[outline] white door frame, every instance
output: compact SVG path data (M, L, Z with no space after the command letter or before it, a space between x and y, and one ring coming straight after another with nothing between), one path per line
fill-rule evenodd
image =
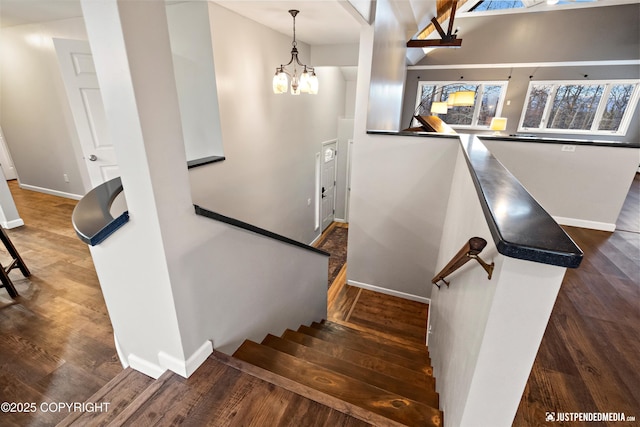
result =
M345 222L348 223L349 221L349 213L351 185L351 171L352 149L354 141L353 139L347 139L347 152L346 167L345 200Z
M324 220L322 213L322 184L324 181L324 157L325 147L328 145L334 144L335 146L334 169L334 174L333 178L334 182L333 193L333 214L335 219L336 192L336 187L338 163L338 143L337 139L322 142L322 149L320 159L321 164L320 167L320 192L319 196L320 200L319 208L321 232L325 231L322 227Z

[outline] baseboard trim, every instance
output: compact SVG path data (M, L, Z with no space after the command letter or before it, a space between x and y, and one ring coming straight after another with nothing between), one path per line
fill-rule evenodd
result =
M164 352L159 352L158 357L161 366L172 371L177 374L187 379L213 352L213 346L211 341L206 341L185 361L179 359Z
M75 194L63 192L59 191L31 185L19 183L19 188L38 192L52 195L67 198L77 200L79 200L84 196Z
M119 360L124 369L128 368L130 366L128 361L123 352L120 346L120 345L114 330L114 340L115 346Z
M156 364L150 362L144 359L133 354L130 354L127 358L128 363L131 368L140 372L146 375L155 379L157 379L167 370Z
M338 218L334 218L334 222L342 223L346 224L348 223L347 220Z
M559 224L569 226L573 226L577 227L611 232L615 231L616 225L611 223L607 223L594 221L571 218L561 217L557 216L553 216L553 219Z
M19 227L24 225L24 221L20 218L17 219L9 221L3 221L0 225L5 229L10 229Z
M347 280L347 284L357 287L373 291L392 296L423 303L431 305L431 298L423 297L398 291L369 284L352 280Z
M315 245L319 240L322 236L322 233L319 234L319 235L314 238L312 242L309 243L309 246L315 246Z

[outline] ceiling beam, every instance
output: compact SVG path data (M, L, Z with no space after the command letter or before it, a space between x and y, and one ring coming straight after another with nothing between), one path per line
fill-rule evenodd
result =
M459 8L469 0L437 0L437 16L433 19L437 19L438 23L442 24L448 20L450 16L453 3L457 3L457 8ZM425 39L432 33L437 30L433 23L431 23L421 31L414 39Z

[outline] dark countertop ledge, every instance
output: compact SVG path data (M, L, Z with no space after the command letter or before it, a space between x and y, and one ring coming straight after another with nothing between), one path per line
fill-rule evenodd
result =
M120 177L117 177L98 186L87 193L77 204L72 214L72 222L77 235L84 242L92 246L94 246L100 243L129 221L129 215L127 210L116 218L113 218L110 212L111 205L116 197L123 189Z
M471 135L461 135L460 141L488 224L498 251L505 256L547 264L570 268L575 268L580 265L583 255L582 251L548 213L538 203L509 171L494 157L477 136Z
M548 138L535 136L519 135L476 135L482 139L507 141L525 143L542 143L551 144L574 145L592 146L640 149L640 142L624 142L600 140L580 140L574 139Z
M481 139L498 140L527 143L543 143L573 145L598 146L626 148L633 148L640 149L640 142L624 142L601 140L588 140L555 138L541 137L533 135L503 135L481 134L474 134ZM397 131L379 130L368 130L366 134L375 135L388 135L403 136L424 137L447 138L457 138L468 135L474 135L465 133L455 134L442 134L431 132Z
M448 138L454 138L460 141L486 220L499 253L512 258L569 268L579 267L583 257L582 251L546 211L538 203L509 171L494 157L482 142L484 136L464 134L452 135L443 135L424 132L407 132L369 131L368 134Z

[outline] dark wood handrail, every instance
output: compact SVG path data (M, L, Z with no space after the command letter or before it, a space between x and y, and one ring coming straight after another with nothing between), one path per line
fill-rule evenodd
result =
M329 257L329 253L306 244L289 238L272 232L253 225L218 213L201 207L197 205L194 205L196 214L246 230L262 236L266 237L288 244L322 255Z
M494 263L488 264L479 257L480 252L486 247L487 243L485 239L478 237L472 237L458 252L440 272L432 279L432 283L440 288L439 281L443 281L448 287L450 283L444 279L469 261L469 260L474 259L488 272L488 279L491 279L494 266Z

